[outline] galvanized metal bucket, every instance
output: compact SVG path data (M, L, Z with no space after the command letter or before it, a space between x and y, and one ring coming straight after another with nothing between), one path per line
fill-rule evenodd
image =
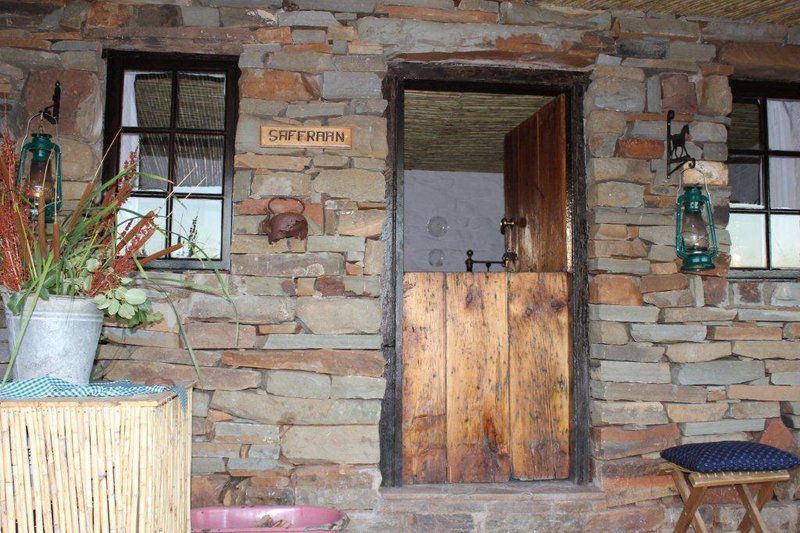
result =
M37 299L35 308L22 339L16 361L12 370L12 377L15 381L47 376L56 377L75 384L88 384L103 324L103 314L89 298L58 296L51 296L48 300ZM9 295L3 293L3 300L9 336L9 351L13 350L24 320L33 302L30 296L21 315L15 315L8 309L7 302Z

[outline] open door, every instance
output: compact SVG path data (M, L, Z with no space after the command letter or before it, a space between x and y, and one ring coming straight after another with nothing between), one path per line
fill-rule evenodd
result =
M513 224L505 227L506 249L516 254L516 259L508 269L515 272L563 272L568 270L567 223L567 161L566 96L559 95L532 116L505 135L504 152L505 218Z
M505 272L410 272L404 273L402 303L403 381L402 436L403 442L403 482L412 483L502 482L510 480L563 479L569 476L570 407L570 334L566 188L567 180L566 112L565 97L558 96L506 135L504 147L504 181L506 217L514 223L504 227L507 249L518 255Z
M568 270L567 163L567 125L566 96L559 95L505 136L504 157L505 218L512 224L504 227L506 249L514 254L515 260L509 264L509 364L511 408L511 438L512 476L518 479L550 479L567 477L569 469L570 406L570 358L571 346L568 304L569 278ZM529 272L541 273L532 277Z

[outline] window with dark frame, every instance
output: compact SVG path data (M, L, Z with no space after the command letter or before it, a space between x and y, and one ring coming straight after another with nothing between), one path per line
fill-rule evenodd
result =
M728 139L728 164L731 189L729 231L731 239L731 268L758 271L800 271L800 86L746 82L731 82L734 98Z
M162 232L151 238L145 254L175 244L193 242L198 246L186 245L167 257L152 264L153 268L228 268L231 226L231 199L239 69L235 57L107 51L108 65L105 129L106 158L103 175L108 178L116 174L132 153L136 153L139 171L135 190L117 221L122 227L135 213L144 214L151 210L157 211L157 221Z

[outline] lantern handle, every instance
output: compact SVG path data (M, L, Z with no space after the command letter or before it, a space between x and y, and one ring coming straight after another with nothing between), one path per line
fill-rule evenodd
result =
M706 204L706 214L708 222L710 242L709 256L712 260L717 257L719 250L719 246L716 233L715 225L713 219L713 209L710 195Z
M712 196L708 184L708 180L705 172L699 171L702 176L703 188L705 189L706 195L711 202ZM687 169L683 168L680 175L676 195L676 201L680 196L682 190L684 186L683 183L684 174ZM692 169L696 168L696 162L693 158L692 160L688 162L688 168Z
M22 141L22 145L25 144L29 135L31 122L38 117L39 121L39 133L43 132L42 123L45 120L56 127L56 133L55 137L58 138L58 125L60 117L60 112L61 90L60 81L56 81L54 88L51 105L44 108L30 116L26 124L26 129Z

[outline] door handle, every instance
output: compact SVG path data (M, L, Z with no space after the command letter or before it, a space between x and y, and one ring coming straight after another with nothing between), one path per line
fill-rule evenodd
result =
M506 234L506 230L514 227L515 223L513 219L508 219L510 218L503 217L501 220L500 232L504 235Z
M502 257L502 263L505 269L508 269L510 264L517 260L517 254L510 251L506 251Z

